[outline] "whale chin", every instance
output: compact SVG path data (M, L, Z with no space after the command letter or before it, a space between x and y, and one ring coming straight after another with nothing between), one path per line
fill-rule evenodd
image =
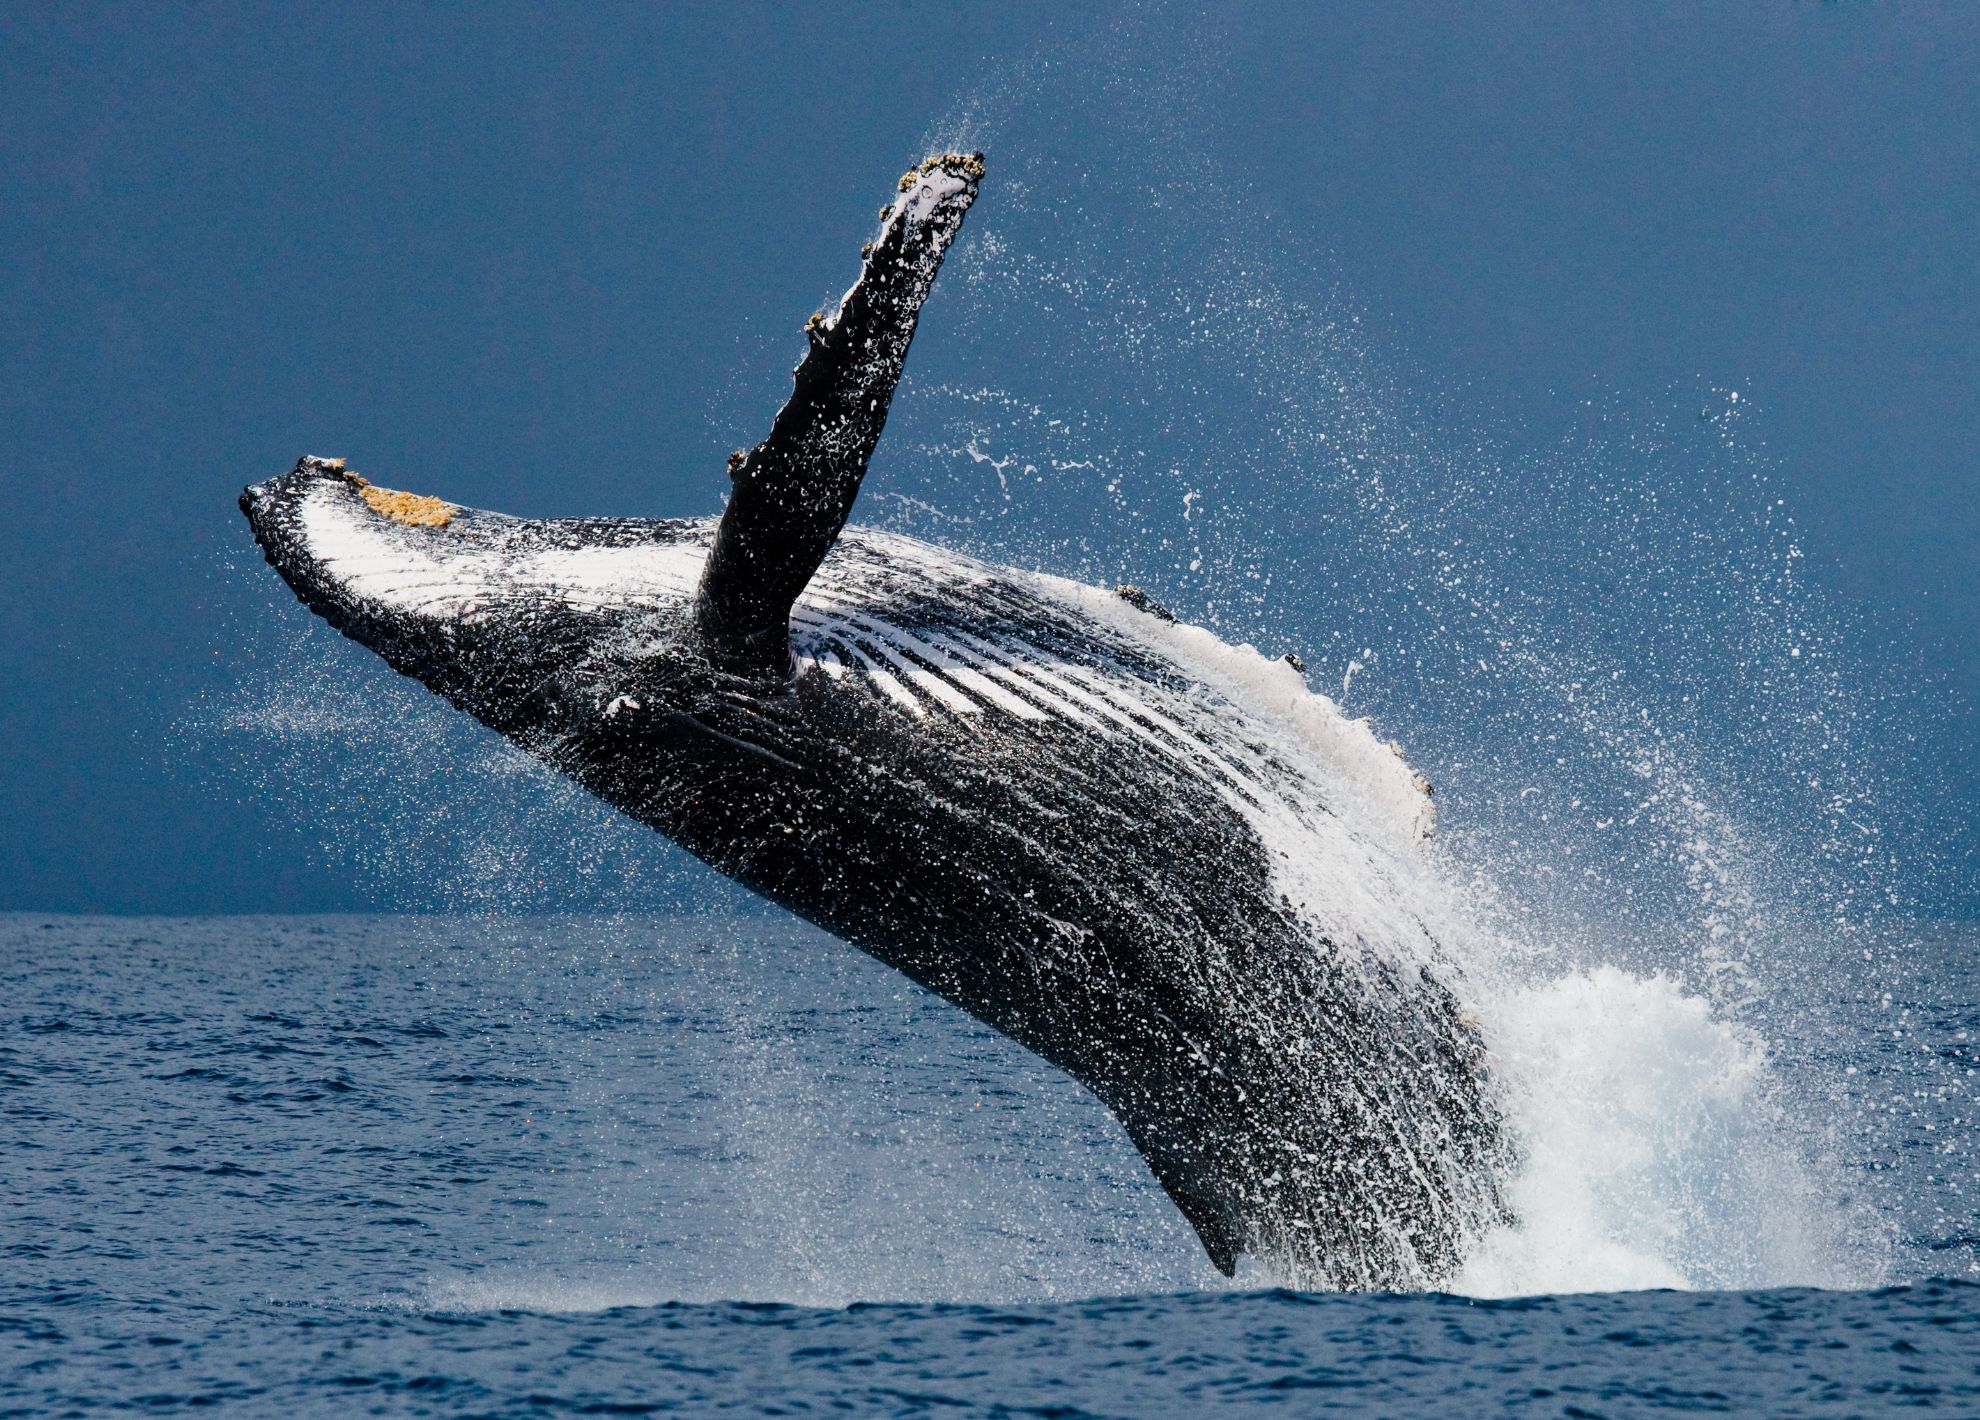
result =
M486 589L476 563L483 550L486 514L463 520L463 510L438 498L379 487L346 466L344 460L304 456L290 472L244 489L238 502L268 560L315 609L317 600L348 615L383 614L395 619L460 617Z
M267 560L311 610L395 667L506 733L516 733L546 712L527 687L567 674L592 648L635 627L658 636L686 617L713 527L707 520L523 519L378 486L334 459L305 456L288 473L245 488L238 501Z

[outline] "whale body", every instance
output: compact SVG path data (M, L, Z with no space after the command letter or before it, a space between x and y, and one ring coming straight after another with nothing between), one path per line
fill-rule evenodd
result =
M1392 748L1304 687L1297 670L1180 623L1146 598L990 564L902 536L845 526L928 290L983 174L980 156L944 154L910 171L838 309L812 319L793 394L762 444L731 458L732 493L720 519L519 519L375 487L336 460L308 458L240 499L265 555L309 607L391 664L735 880L887 963L1075 1076L1111 1110L1225 1274L1249 1251L1307 1286L1406 1288L1447 1281L1480 1228L1501 1217L1507 1146L1480 1036L1451 988L1456 972L1408 903L1413 854L1429 823L1426 790Z

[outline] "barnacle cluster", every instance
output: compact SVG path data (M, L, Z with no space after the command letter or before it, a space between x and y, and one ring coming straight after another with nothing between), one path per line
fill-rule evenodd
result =
M971 180L981 179L985 171L983 153L946 153L931 157L904 173L899 183L899 191L908 192L921 177L940 169Z
M353 474L351 478L366 503L375 511L407 526L436 528L448 526L458 509L436 497L380 488Z

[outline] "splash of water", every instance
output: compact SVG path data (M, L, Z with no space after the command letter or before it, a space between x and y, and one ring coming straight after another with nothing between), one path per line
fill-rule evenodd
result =
M1876 1276L1875 1257L1862 1258L1847 1214L1834 1207L1823 1162L1792 1146L1795 1132L1782 1117L1765 1046L1753 1033L1716 1015L1709 1001L1663 976L1641 977L1603 966L1511 991L1486 1006L1513 1087L1511 1112L1527 1153L1510 1198L1520 1222L1488 1237L1457 1282L1456 1291L1488 1296L1571 1291L1800 1285L1858 1286Z

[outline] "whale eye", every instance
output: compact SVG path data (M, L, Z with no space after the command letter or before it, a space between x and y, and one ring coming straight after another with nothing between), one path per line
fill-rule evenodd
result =
M458 511L456 507L434 497L387 489L360 482L359 491L364 500L373 510L406 526L437 528L448 526Z

